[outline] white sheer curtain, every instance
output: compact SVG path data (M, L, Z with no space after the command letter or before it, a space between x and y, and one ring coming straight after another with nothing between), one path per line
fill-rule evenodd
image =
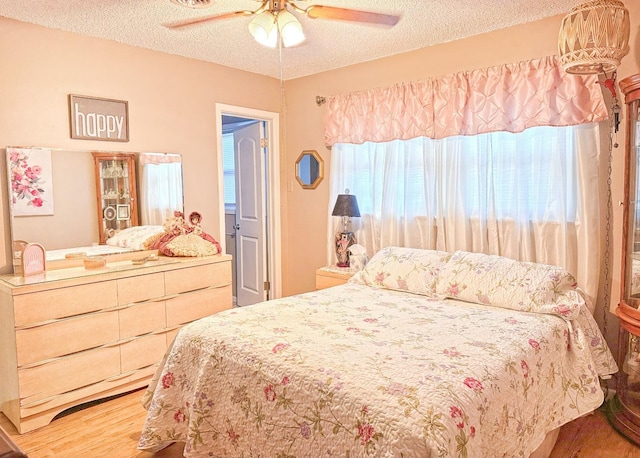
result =
M370 257L382 247L393 245L450 251L461 250L502 255L511 258L563 266L572 273L593 300L597 294L600 260L600 234L598 169L600 137L597 122L568 127L534 127L520 133L496 132L471 136L458 136L435 140L424 137L379 143L367 142L360 145L341 143L333 144L331 161L329 215L338 194L348 189L357 196L361 217L351 220L358 243L365 246ZM340 227L340 218L329 216L327 261L336 264L333 237Z
M173 217L174 211L183 209L183 189L181 161L160 160L140 160L141 174L140 203L141 225L162 225L166 219Z

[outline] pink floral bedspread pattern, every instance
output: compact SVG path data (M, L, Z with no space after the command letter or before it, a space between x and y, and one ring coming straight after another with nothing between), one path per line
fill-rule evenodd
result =
M158 370L143 400L149 413L138 444L140 449L157 450L175 441L185 441L185 457L298 457L529 456L549 431L598 407L604 399L597 377L617 370L588 311L570 325L562 318L381 289L350 282L345 285L220 313L193 323L182 329Z

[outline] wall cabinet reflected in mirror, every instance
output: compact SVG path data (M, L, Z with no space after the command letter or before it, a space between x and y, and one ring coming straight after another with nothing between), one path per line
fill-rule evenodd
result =
M324 175L324 161L316 151L310 150L303 151L296 161L296 178L303 189L315 189L323 179Z
M95 173L99 238L100 244L104 244L108 238L112 237L121 230L138 225L135 155L130 153L101 153L93 152L93 156L95 164Z

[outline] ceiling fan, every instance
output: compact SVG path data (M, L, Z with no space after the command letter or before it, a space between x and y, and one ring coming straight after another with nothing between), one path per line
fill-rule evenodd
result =
M258 0L261 5L255 10L243 10L176 21L163 25L170 29L179 29L209 22L243 16L255 16L249 25L249 31L258 42L266 46L273 47L277 45L279 36L284 47L294 46L301 43L305 39L302 26L292 11L303 14L312 19L326 19L365 23L393 27L399 20L401 16L322 5L311 5L305 8L298 6L297 1L291 0ZM193 7L203 7L210 6L211 0L170 0L181 5ZM307 0L298 0L302 2Z

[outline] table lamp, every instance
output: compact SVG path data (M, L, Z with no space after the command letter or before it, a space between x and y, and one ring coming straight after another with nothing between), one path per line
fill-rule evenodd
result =
M345 194L339 194L332 212L332 216L341 216L343 228L341 232L336 233L335 242L336 246L337 264L338 267L350 267L349 256L349 247L357 242L353 233L346 228L351 217L360 217L360 214L356 197L355 195L348 194L349 190L345 189Z

